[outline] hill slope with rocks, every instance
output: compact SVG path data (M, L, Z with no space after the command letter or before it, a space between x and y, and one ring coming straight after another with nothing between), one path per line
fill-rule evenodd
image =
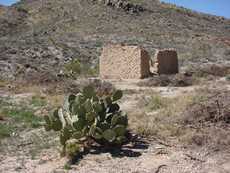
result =
M204 14L196 12L183 8L153 0L65 0L21 0L21 1L9 7L0 6L0 72L1 79L22 79L29 80L40 77L53 78L59 73L65 63L73 59L78 59L81 63L90 65L92 67L97 66L99 56L103 45L109 43L122 43L142 46L146 49L153 55L156 48L176 48L178 52L180 64L183 67L211 62L225 64L230 62L230 20L221 17Z
M196 12L155 0L22 0L10 7L0 6L0 172L9 173L19 172L48 173L54 172L107 173L139 172L144 173L178 173L230 173L230 63L230 20L225 18ZM109 43L123 43L129 45L138 45L144 47L154 59L155 49L170 48L176 48L179 57L180 73L169 75L154 75L146 79L122 80L90 78L97 75L99 57L103 46ZM92 117L107 113L105 118L97 118L94 125L101 125L102 130L121 130L122 125L116 126L110 125L114 119L110 116L120 114L120 109L128 114L128 139L124 146L117 146L101 145L99 141L80 139L80 146L84 146L85 150L73 147L77 154L73 158L67 157L61 157L64 153L60 153L62 139L69 135L69 127L73 125L76 131L72 137L78 138L81 131L85 132L89 127L88 123L83 127L79 127ZM61 138L58 133L53 131L47 132L44 127L45 120L43 116L49 116L49 119L60 125L56 115L56 108L61 108L63 104L63 111L58 111L58 114L65 113L64 118L70 126L63 126ZM99 107L94 97L90 97L92 90L88 87L82 91L87 95L87 100L74 97L68 93L76 94L87 85L92 85L100 98ZM111 92L115 89L123 91L123 96L118 105L114 103L115 96L120 97L121 93L113 95L110 100ZM105 104L111 108L98 112L100 107ZM116 114L111 113L113 108L117 110ZM71 115L67 111L67 105L70 109ZM72 103L66 105L66 100ZM106 133L102 133L104 139Z

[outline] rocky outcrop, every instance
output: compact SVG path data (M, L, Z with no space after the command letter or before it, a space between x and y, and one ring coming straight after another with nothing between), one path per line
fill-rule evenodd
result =
M229 45L227 39L230 38L230 20L217 18L218 17L197 13L176 7L161 3L157 0L70 0L22 0L10 7L4 7L0 6L0 79L16 79L21 78L30 81L41 74L41 78L48 77L52 78L65 68L64 64L70 62L74 59L78 60L83 64L93 69L98 66L98 59L101 53L102 45L110 43L124 43L128 45L140 45L153 56L155 49L168 48L173 47L178 51L180 62L180 67L201 64L207 62L212 62L225 63L230 61Z
M105 5L119 9L121 9L127 12L136 13L142 12L146 10L145 8L144 8L140 5L132 3L126 0L95 0L101 3L104 3Z

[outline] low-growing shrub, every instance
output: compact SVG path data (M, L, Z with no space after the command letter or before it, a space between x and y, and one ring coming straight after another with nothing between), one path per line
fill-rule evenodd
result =
M81 65L79 61L77 60L73 60L69 62L70 63L65 64L65 70L70 73L75 74L80 74L81 72Z
M120 110L120 107L117 102L122 96L122 91L118 90L114 91L111 95L98 96L93 87L87 86L80 92L76 95L70 95L66 98L64 102L63 107L56 109L53 114L49 116L45 116L46 123L45 128L48 132L50 130L59 131L60 135L60 141L63 147L63 154L72 157L80 152L90 148L91 144L95 143L99 144L103 146L120 146L127 141L127 131L128 119L126 113Z
M97 76L99 72L99 66L97 65L93 67L90 64L82 63L78 60L76 59L74 59L69 62L65 64L64 68L65 74L66 75L72 78L76 78L76 76Z
M226 78L227 81L230 81L230 75L227 75Z

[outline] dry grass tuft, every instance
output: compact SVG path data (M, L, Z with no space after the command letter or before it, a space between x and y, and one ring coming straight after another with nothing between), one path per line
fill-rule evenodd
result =
M196 125L200 125L204 126L206 122L207 123L213 123L217 124L218 123L226 124L230 124L230 92L228 91L212 91L212 94L207 95L209 94L207 92L206 99L201 101L200 102L189 105L185 113L184 119L186 124Z
M64 95L62 94L58 94L60 95L47 95L46 98L47 101L51 108L52 107L57 107L61 105L62 105L64 99Z
M202 90L198 90L193 93L172 98L161 97L160 95L155 95L151 96L147 99L141 99L140 107L145 108L140 111L132 112L130 116L130 128L140 134L147 136L153 136L164 140L175 139L185 145L196 145L201 146L205 145L217 148L223 148L230 145L230 111L229 107L230 103L230 92L221 90L209 90L206 88Z
M206 145L217 148L224 148L230 145L230 108L229 110L230 104L230 92L227 90L203 90L199 95L204 97L201 100L187 106L186 111L185 110L181 119L183 121L180 123L187 127L190 131L184 135L181 139L189 144Z
M229 74L230 74L230 66L228 65L220 65L212 64L209 64L205 65L193 67L189 71L195 74L195 76L200 77L214 76L219 77L223 77Z
M171 136L177 136L184 132L183 131L182 127L178 124L178 119L180 119L180 113L184 111L187 105L188 105L192 102L193 98L193 96L189 95L179 96L181 97L171 98L163 97L157 94L152 96L148 99L141 99L140 107L145 107L143 111L136 112L131 114L130 119L131 124L130 127L139 133L143 135L150 136L154 135L164 139Z

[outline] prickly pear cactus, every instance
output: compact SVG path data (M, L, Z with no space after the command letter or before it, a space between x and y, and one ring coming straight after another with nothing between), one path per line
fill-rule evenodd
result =
M127 141L127 131L128 121L127 114L120 110L120 105L116 102L122 98L122 91L118 90L114 91L113 95L107 96L98 96L95 91L93 87L87 86L81 92L76 95L72 95L72 94L65 98L64 103L62 107L55 110L53 114L49 116L45 116L46 123L45 128L48 131L52 130L60 132L60 142L63 146L63 152L71 156L83 150L84 148L85 141L89 140L93 140L98 143L102 145L115 145L119 146Z

